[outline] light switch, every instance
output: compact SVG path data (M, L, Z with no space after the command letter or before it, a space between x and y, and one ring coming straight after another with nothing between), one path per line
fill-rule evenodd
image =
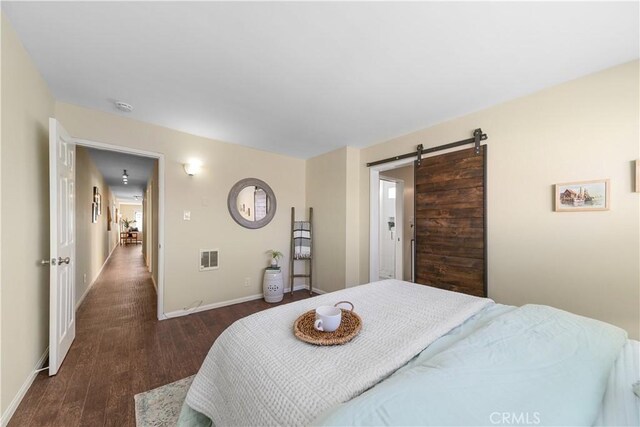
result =
M184 211L183 216L183 220L188 221L190 221L191 217L191 212L189 211Z

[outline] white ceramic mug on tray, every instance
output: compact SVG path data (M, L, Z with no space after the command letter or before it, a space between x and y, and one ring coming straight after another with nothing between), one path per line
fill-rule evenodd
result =
M353 310L353 304L346 301L342 301L333 306L320 306L315 311L315 316L314 329L325 332L332 332L338 329L341 323L342 311L338 306L345 303L351 305L351 310Z
M330 332L337 330L340 325L341 321L342 312L340 308L335 307L331 306L319 306L315 311L315 317L314 328L319 331Z

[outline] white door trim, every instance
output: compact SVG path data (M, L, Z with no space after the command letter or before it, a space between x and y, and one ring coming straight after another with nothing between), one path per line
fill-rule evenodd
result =
M409 158L370 167L370 236L369 263L370 267L369 272L369 282L379 281L379 206L380 202L379 191L380 172L386 171L413 164L415 159Z
M165 179L165 159L164 154L156 152L143 150L122 146L93 141L84 139L72 138L77 145L93 148L152 158L159 160L158 161L158 241L156 247L158 254L158 271L157 296L157 318L160 320L167 319L164 308L164 234Z

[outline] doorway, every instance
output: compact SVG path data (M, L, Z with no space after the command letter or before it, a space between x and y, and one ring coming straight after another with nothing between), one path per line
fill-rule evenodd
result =
M478 296L487 296L486 167L487 146L478 143L485 138L478 128L474 133L475 138L432 148L429 154L439 151L436 155L422 156L421 162L414 162L414 155L410 154L368 164L370 173L370 242L369 275L371 283L380 279L380 240L382 236L380 225L381 219L379 181L394 171L414 164L414 217L407 221L414 230L411 250L413 271L411 281L427 285ZM473 142L477 144L474 149L453 149Z
M82 302L76 296L76 290L79 284L85 285L82 289L87 290L87 279L76 277L77 237L76 207L87 213L86 223L103 225L108 235L104 244L110 250L120 244L120 217L115 209L115 201L106 185L100 186L92 184L80 194L77 190L80 183L85 184L82 177L76 177L77 163L77 152L92 150L99 150L116 155L128 155L153 161L154 167L155 231L156 238L151 246L154 254L157 303L156 315L159 320L165 319L163 302L164 284L164 258L163 254L164 230L163 212L164 208L164 155L157 153L75 138L69 135L57 120L51 118L49 151L50 163L50 259L42 262L50 264L50 304L49 375L55 375L60 367L75 337L76 321L76 303ZM80 205L79 195L88 196L88 200ZM123 171L121 178L128 174ZM145 224L150 223L147 217Z
M379 217L380 221L379 232L379 279L404 279L404 255L403 251L404 235L403 231L405 227L404 220L404 183L402 180L386 176L382 176L379 181L380 197Z
M414 209L414 165L410 161L403 164L395 164L387 167L382 170L372 170L371 187L371 233L370 281L392 278L400 280L413 281L414 259L413 255ZM376 209L372 208L375 202ZM375 185L375 195L373 190Z
M163 221L162 208L164 204L164 184L163 175L165 158L160 154L86 140L74 139L78 151L87 151L92 161L104 177L104 184L109 190L111 197L107 204L103 203L102 209L108 213L112 222L109 235L110 251L119 246L133 246L141 248L134 253L141 251L145 264L152 275L152 280L157 293L157 316L159 320L164 319L163 300L163 259L161 250L163 239ZM76 183L76 188L81 189L81 183ZM78 233L78 244L81 237ZM81 157L77 155L78 162Z

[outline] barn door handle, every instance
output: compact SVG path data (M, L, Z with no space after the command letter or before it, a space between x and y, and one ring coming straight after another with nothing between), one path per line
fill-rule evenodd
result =
M67 257L63 259L62 257L59 257L57 261L58 263L58 265L67 264L71 263L70 262L70 257Z

